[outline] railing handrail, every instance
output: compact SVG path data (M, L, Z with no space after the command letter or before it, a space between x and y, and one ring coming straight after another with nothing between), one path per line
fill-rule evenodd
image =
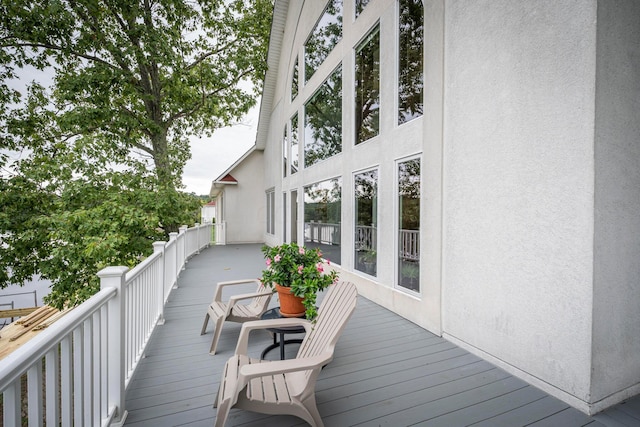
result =
M71 310L61 318L3 359L0 368L0 390L3 390L24 373L29 366L41 358L67 335L115 296L116 288L107 288L100 291L78 306Z
M163 311L168 295L189 258L210 244L211 224L197 225L193 228L181 227L179 233L171 233L169 242L155 242L153 253L130 270L125 267L108 267L98 272L101 282L101 290L7 356L0 365L0 393L4 394L3 405L5 423L21 425L23 417L20 378L26 374L29 384L27 393L28 417L33 420L45 419L52 424L68 423L83 424L122 425L126 416L124 394L139 360L143 356L153 329L164 322ZM41 387L35 385L46 381L46 401L58 402L57 395L60 400L60 412L57 404L46 405L46 415ZM56 367L60 356L65 360L61 374ZM45 358L47 367L45 375L41 364ZM106 358L100 351L110 351ZM96 379L96 373L102 374Z

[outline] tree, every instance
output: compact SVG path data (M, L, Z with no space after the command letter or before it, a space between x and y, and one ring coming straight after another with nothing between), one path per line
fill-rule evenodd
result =
M109 264L133 265L151 252L151 242L197 220L199 201L195 196L180 192L183 167L190 156L188 138L192 135L209 135L216 129L236 122L254 105L266 67L266 51L272 8L270 0L218 0L189 2L180 0L0 0L0 206L0 237L0 286L19 283L37 273L54 283L48 303L59 307L77 304L97 290L96 271ZM52 82L29 82L26 92L16 89L15 80L32 69L52 74ZM243 83L253 89L242 90Z

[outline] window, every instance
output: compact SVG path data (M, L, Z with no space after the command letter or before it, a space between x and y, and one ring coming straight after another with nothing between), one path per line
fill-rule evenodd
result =
M398 164L397 174L398 186L398 284L402 287L416 292L420 292L419 279L419 263L420 259L419 244L420 214L420 159L412 159Z
M283 177L287 177L288 161L288 157L289 143L288 138L287 125L285 124L284 128L282 145L283 155Z
M379 26L376 26L356 49L355 58L355 144L358 144L379 134L379 109L380 63L380 39Z
M307 167L341 152L342 147L342 74L340 67L332 73L305 105L304 164Z
M355 175L354 179L355 219L355 235L354 242L355 254L354 258L355 262L355 269L373 276L377 276L377 228L378 170L372 170Z
M266 191L266 197L267 231L268 234L275 234L275 191L273 189Z
M293 176L298 170L299 166L299 157L298 118L297 112L290 120L290 159L291 157L290 166L290 172Z
M321 249L324 258L337 264L341 264L341 178L334 178L304 187L304 238L305 246L313 248L317 247Z
M311 34L307 40L304 47L305 63L305 81L308 81L340 40L342 37L342 0L330 0L324 11L322 16L314 28Z
M371 0L355 0L355 17L357 18L362 12L369 2Z
M398 73L398 124L402 124L422 115L423 111L423 20L424 14L422 0L399 0L399 50Z
M282 209L283 207L282 227L282 234L283 242L287 242L287 193L283 191L283 202Z
M297 55L294 61L294 67L292 75L291 92L291 98L292 102L297 96L298 92L298 81L299 69L298 62L298 58Z

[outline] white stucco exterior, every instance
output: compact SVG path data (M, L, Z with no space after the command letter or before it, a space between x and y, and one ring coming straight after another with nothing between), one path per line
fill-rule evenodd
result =
M323 1L276 1L269 61L255 155L242 161L232 173L239 184L224 191L228 210L230 191L243 191L241 175L264 165L264 177L251 181L260 188L245 199L256 205L253 210L244 206L243 227L251 220L262 225L260 240L273 245L303 234L303 205L292 203L294 191L300 196L305 185L334 177L342 177L342 245L341 278L355 282L361 294L498 365L588 413L595 413L640 391L640 220L640 4L634 1L562 0L424 0L424 116L400 126L396 124L397 0L371 0L361 15L354 20L352 0L344 0L343 38L292 102L291 83L294 59L304 54L303 45L327 3ZM303 121L304 103L336 66L342 66L342 153L283 177L283 128L296 112ZM420 293L405 292L396 286L397 217L396 162L409 158L421 159ZM369 141L354 146L354 48L377 22L380 26L380 134ZM353 173L373 168L379 170L377 278L354 270L354 232ZM265 233L264 193L275 190L275 233ZM229 221L228 239L236 232Z
M254 243L263 242L265 230L265 189L263 188L264 164L262 159L263 153L257 150L251 150L236 163L221 175L212 185L211 194L216 199L216 224L225 224L220 230L226 230L226 244ZM236 181L223 182L222 179L230 174Z

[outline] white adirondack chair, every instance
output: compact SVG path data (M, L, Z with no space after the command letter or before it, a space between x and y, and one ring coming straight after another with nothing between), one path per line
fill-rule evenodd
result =
M356 305L357 291L354 283L344 282L330 287L318 310L318 316L315 323L300 319L289 318L243 323L235 355L230 358L224 368L219 390L214 407L218 408L215 426L219 427L223 426L232 407L268 414L289 414L303 419L313 426L323 427L323 423L316 406L315 395L315 382L322 368L333 359L334 348ZM297 325L303 324L307 332L295 359L272 361L262 361L247 357L248 336L250 331L265 328Z
M205 334L209 319L210 317L214 322L215 328L210 351L211 356L215 354L222 327L225 321L231 321L241 323L260 319L261 315L267 310L273 292L265 287L258 279L248 279L246 280L240 280L219 282L213 299L207 310L201 332L201 335ZM222 301L222 292L223 288L248 283L256 283L256 292L235 295L231 296L227 302ZM253 300L246 304L238 304L244 300Z

